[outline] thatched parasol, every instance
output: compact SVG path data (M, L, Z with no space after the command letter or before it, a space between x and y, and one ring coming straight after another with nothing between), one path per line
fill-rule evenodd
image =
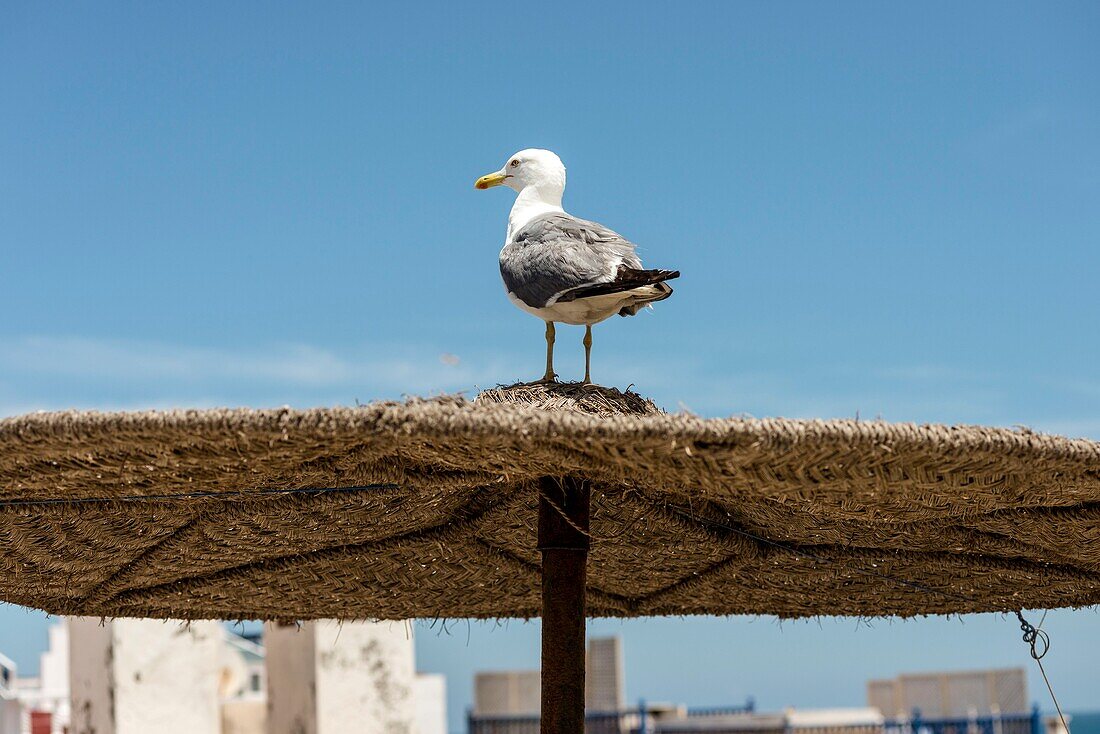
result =
M137 413L46 413L0 421L0 599L57 613L124 617L309 619L314 618L543 617L544 731L577 731L583 712L584 616L731 614L902 616L1092 605L1100 599L1100 444L1015 430L855 421L713 419L665 414L634 393L554 385L489 391L473 402L449 398L316 410L217 410Z

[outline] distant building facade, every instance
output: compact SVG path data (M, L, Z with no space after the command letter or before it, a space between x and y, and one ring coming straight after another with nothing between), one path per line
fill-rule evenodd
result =
M0 653L0 734L21 734L23 715L23 709L16 695L15 686L17 671L15 663Z
M538 716L541 709L541 678L539 670L525 671L482 672L475 675L475 694L474 711L475 715L484 717L495 716Z
M475 676L475 698L472 713L480 717L538 717L541 710L541 675L539 670L518 671L478 672ZM625 707L625 687L622 645L620 637L590 638L586 654L587 664L585 697L587 711L618 712Z
M977 715L1024 713L1030 709L1025 668L1013 668L955 672L942 672L903 674L893 679L869 681L867 685L867 703L889 717L909 718L915 710L923 718L962 718Z
M617 712L625 708L625 687L623 654L621 638L617 636L602 638L594 638L589 641L587 651L586 688L585 694L587 711Z

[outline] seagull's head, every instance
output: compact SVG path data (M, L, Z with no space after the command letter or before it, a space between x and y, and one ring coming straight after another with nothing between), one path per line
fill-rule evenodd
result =
M500 170L481 177L475 183L476 189L486 189L501 185L505 185L518 192L532 186L541 194L547 197L560 199L566 183L566 169L559 157L549 150L537 149L525 149L512 155Z

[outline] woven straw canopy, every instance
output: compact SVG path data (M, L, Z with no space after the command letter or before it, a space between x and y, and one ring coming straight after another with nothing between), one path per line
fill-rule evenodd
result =
M474 403L452 398L331 409L39 414L0 421L0 599L60 614L189 618L268 618L532 617L541 611L536 519L540 476L587 478L592 488L587 610L594 616L693 614L906 615L1089 605L1100 600L1100 444L1011 430L848 421L722 419L663 414L635 395L555 388L490 392Z

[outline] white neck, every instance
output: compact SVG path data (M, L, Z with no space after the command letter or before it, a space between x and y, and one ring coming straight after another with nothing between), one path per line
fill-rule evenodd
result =
M513 234L537 216L552 212L564 212L561 205L562 191L556 188L544 187L537 187L532 185L524 188L518 195L509 215L506 243L511 242Z

